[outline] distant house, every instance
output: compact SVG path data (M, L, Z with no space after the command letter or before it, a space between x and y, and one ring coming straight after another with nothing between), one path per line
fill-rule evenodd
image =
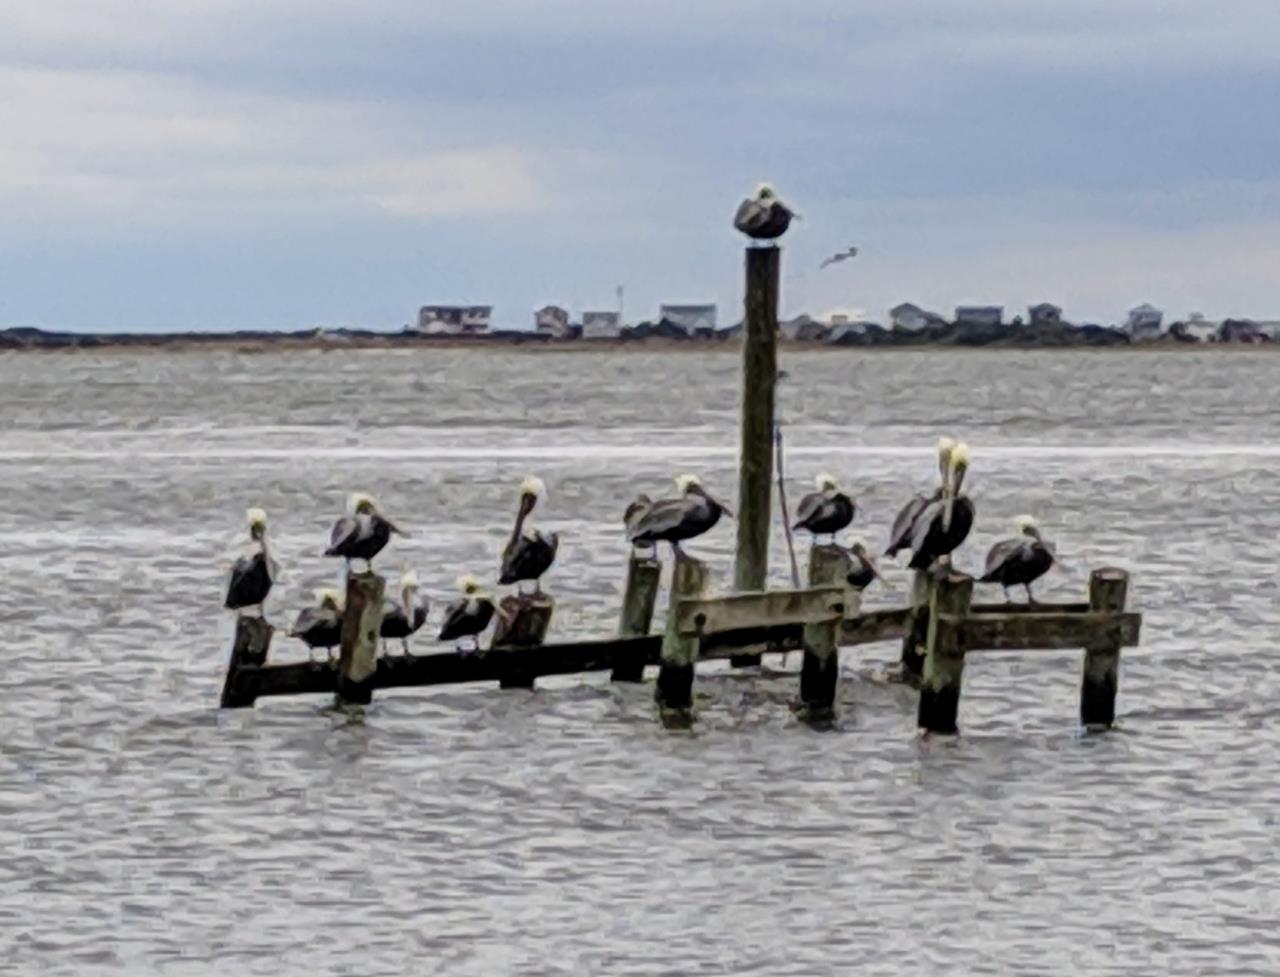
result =
M1218 341L1224 343L1259 343L1267 340L1258 324L1250 320L1225 319L1218 330Z
M717 308L715 304L693 305L662 304L659 311L659 320L669 322L681 328L689 335L706 331L713 332L716 328Z
M1164 334L1163 323L1163 311L1149 304L1145 303L1134 308L1129 311L1126 325L1126 330L1134 341L1146 341L1160 338Z
M891 328L914 332L945 323L944 319L938 314L928 311L908 302L896 306L889 311Z
M999 326L1003 320L1003 306L960 306L955 309L955 321L958 325L977 326Z
M779 332L782 339L788 341L812 342L825 340L831 331L827 325L807 315L802 314L796 318L779 323Z
M568 337L569 332L569 314L567 310L555 305L547 305L535 311L535 329L538 333L559 339Z
M623 325L620 311L587 311L582 314L582 338L587 339L616 338L621 335Z
M1280 320L1262 320L1256 322L1257 327L1266 340L1273 342L1280 342Z
M1177 338L1192 342L1211 343L1218 341L1221 323L1206 318L1200 313L1196 312L1191 314L1185 321L1175 324L1170 329L1171 334L1177 331Z
M417 332L432 334L476 334L488 332L493 306L423 306L418 313Z
M1062 308L1048 302L1044 302L1028 308L1029 320L1032 325L1059 325L1062 321Z

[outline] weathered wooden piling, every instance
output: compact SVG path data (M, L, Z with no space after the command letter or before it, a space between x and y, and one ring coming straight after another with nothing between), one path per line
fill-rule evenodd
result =
M1114 724L1120 654L1123 639L1119 624L1113 631L1090 642L1085 649L1081 694L1080 717L1082 725L1088 729L1108 729ZM1091 573L1089 591L1090 613L1118 613L1123 611L1127 596L1128 573L1116 568L1101 568Z
M739 591L763 591L767 581L773 463L775 390L777 375L777 350L780 253L779 247L747 247L745 261L745 278L743 368L736 553L734 571L734 588ZM740 667L760 664L760 656L741 656L730 663Z
M380 627L383 614L386 580L374 572L348 574L336 687L335 705L339 707L347 705L366 705L371 701L373 685L370 680L376 670Z
M919 687L923 670L924 656L922 650L927 640L931 585L932 581L925 570L916 570L913 578L907 632L902 641L899 679L914 687Z
M697 634L682 634L677 610L680 599L699 598L705 590L708 578L708 565L691 557L677 557L675 561L666 626L661 649L661 663L654 696L665 726L686 727L692 719L692 688L700 638Z
M554 601L550 595L540 592L532 595L508 595L501 600L491 643L491 649L516 650L537 648L544 644L554 609ZM504 689L522 688L533 689L535 681L535 672L520 667L520 655L512 656L512 666L500 680L500 687Z
M661 564L655 553L640 554L633 551L629 559L619 631L619 638L630 638L646 635L650 632L660 582ZM617 682L642 682L645 663L643 656L632 655L628 657L620 655L612 670L611 680Z
M952 571L933 584L929 608L927 641L920 687L917 727L931 733L954 734L958 732L957 717L966 649L958 625L969 615L974 581L967 575Z
M805 624L803 635L803 659L800 682L801 716L809 722L829 721L834 715L839 669L839 642L842 620L838 618L834 620ZM848 551L833 545L811 547L808 574L809 587L836 585L848 592L846 579L851 563ZM841 619L846 609L841 605Z
M227 668L220 704L222 708L236 708L253 704L253 696L240 688L238 680L242 669L249 667L260 667L265 665L274 628L262 618L241 616L237 618L234 640Z

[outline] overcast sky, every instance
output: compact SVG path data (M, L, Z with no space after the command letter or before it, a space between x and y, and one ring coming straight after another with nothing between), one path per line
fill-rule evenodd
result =
M659 302L718 301L722 324L739 317L741 244L730 224L738 199L760 179L771 180L803 215L783 255L786 312L864 309L875 319L902 299L940 309L974 301L1016 307L1047 298L1076 320L1117 321L1131 305L1150 300L1176 314L1280 316L1280 11L1277 0L643 0L46 0L0 0L0 323L76 329L306 327L320 324L399 328L426 302L494 303L497 324L527 326L538 304L612 308L615 286L625 284L628 319L650 317ZM858 258L819 272L821 257L855 243Z

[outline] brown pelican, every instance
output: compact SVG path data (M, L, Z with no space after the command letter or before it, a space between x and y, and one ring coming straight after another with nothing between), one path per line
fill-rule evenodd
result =
M778 198L772 187L766 183L761 183L757 187L753 196L744 200L736 212L734 223L735 228L754 240L773 240L782 236L788 229L792 219L801 218Z
M374 499L366 493L352 493L349 502L349 514L336 521L332 529L329 547L325 550L324 555L342 557L347 561L348 570L353 559L363 559L371 571L371 561L387 544L392 533L404 536L409 535L379 513Z
M677 477L676 483L681 495L676 498L659 500L651 503L646 510L635 517L628 530L628 538L634 545L655 545L660 541L670 542L674 555L683 556L679 543L700 535L714 527L722 513L732 516L732 512L725 503L707 493L697 476L685 474Z
M850 569L846 577L848 584L858 590L863 590L875 580L882 578L875 560L862 539L856 537L848 548L851 560Z
M540 579L554 563L558 547L558 535L554 533L543 533L532 527L525 527L526 520L545 493L545 484L537 477L530 477L521 482L519 506L511 537L503 552L499 580L502 585L517 584L518 590L524 581L534 581L534 593L540 592Z
M332 649L341 644L344 598L341 592L333 589L315 591L316 605L300 612L287 636L300 638L310 649L324 648L332 659Z
M1030 586L1049 570L1056 559L1053 545L1044 539L1034 519L1029 516L1020 516L1016 521L1018 537L1000 541L993 545L987 556L983 575L979 578L981 582L999 583L1004 589L1006 600L1010 600L1008 587L1018 585L1024 586L1029 604L1035 603Z
M822 535L830 535L834 543L834 534L847 527L853 520L856 510L855 502L846 494L840 491L837 481L830 474L820 474L815 480L817 491L804 496L799 503L793 528L807 530L815 537Z
M929 570L940 558L948 557L967 537L973 525L975 510L972 501L961 493L963 482L969 463L968 446L959 442L951 452L948 476L944 481L941 498L931 502L919 513L912 527L910 546L913 555L909 565L912 569Z
M449 605L445 610L444 622L438 636L439 641L459 641L458 651L463 652L460 639L471 638L473 643L472 651L479 651L479 635L487 628L495 613L495 605L492 597L483 591L480 583L474 576L464 575L457 580L463 597Z
M384 640L384 650L386 639L400 639L405 655L410 654L408 638L422 628L427 619L429 604L425 596L419 600L415 599L420 584L415 573L411 570L404 573L400 580L400 603L386 601L379 634Z
M892 526L890 542L883 555L893 557L902 550L910 548L913 526L922 511L932 503L941 499L949 476L951 455L956 445L955 441L948 437L941 437L937 443L937 447L940 481L939 488L931 495L917 494L900 510Z
M278 566L269 551L267 514L262 508L249 508L246 513L250 537L256 547L253 552L240 556L231 568L224 605L225 608L239 611L256 606L259 616L264 616L264 603L278 574Z

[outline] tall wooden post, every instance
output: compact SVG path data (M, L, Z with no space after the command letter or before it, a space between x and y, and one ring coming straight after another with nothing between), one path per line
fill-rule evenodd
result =
M619 632L621 638L641 637L649 634L660 580L661 565L655 554L642 555L633 551L629 560ZM631 656L628 660L615 659L610 680L617 682L642 682L645 662L643 657Z
M1088 729L1106 729L1113 725L1115 718L1115 701L1118 688L1118 672L1121 648L1118 634L1086 647L1084 662L1081 695L1080 716L1082 725ZM1124 608L1127 595L1128 573L1118 568L1103 568L1093 571L1090 578L1089 601L1091 612L1121 612Z
M900 664L900 680L915 687L919 687L923 668L924 656L921 649L926 643L928 631L928 613L932 583L928 573L922 569L914 571L911 598L912 614L907 632L903 639Z
M834 718L838 676L838 643L842 620L805 625L803 633L803 660L800 683L800 695L803 708L802 717L811 722L824 722ZM850 556L841 546L812 546L809 564L809 583L810 587L837 584L843 586L850 567Z
M930 605L927 643L920 689L918 726L927 732L953 734L958 733L957 718L965 651L961 644L956 622L968 615L972 597L973 578L951 570L933 586Z
M255 697L243 688L238 680L242 668L265 665L274 628L262 618L241 616L237 618L234 642L227 668L220 704L222 708L237 708L253 706Z
M708 574L707 564L689 557L676 557L675 562L665 632L662 645L660 670L655 690L655 698L664 725L674 728L687 728L692 720L692 689L700 638L696 635L682 635L678 632L676 609L679 600L700 597L705 590Z
M743 379L741 395L739 481L737 524L737 547L734 570L734 586L737 591L760 591L766 588L773 465L773 434L777 356L780 249L776 246L747 248L745 263L745 312L743 358ZM759 654L731 658L733 666L760 665Z
M348 575L336 688L335 706L367 705L372 699L372 685L370 681L377 667L377 656L386 582L380 575L372 572Z
M497 618L491 643L491 649L514 650L535 648L544 644L554 608L554 601L550 595L541 592L531 595L508 595L500 601L501 614ZM535 679L533 673L520 667L518 654L511 657L511 666L500 679L500 688L507 689L519 688L534 689Z

